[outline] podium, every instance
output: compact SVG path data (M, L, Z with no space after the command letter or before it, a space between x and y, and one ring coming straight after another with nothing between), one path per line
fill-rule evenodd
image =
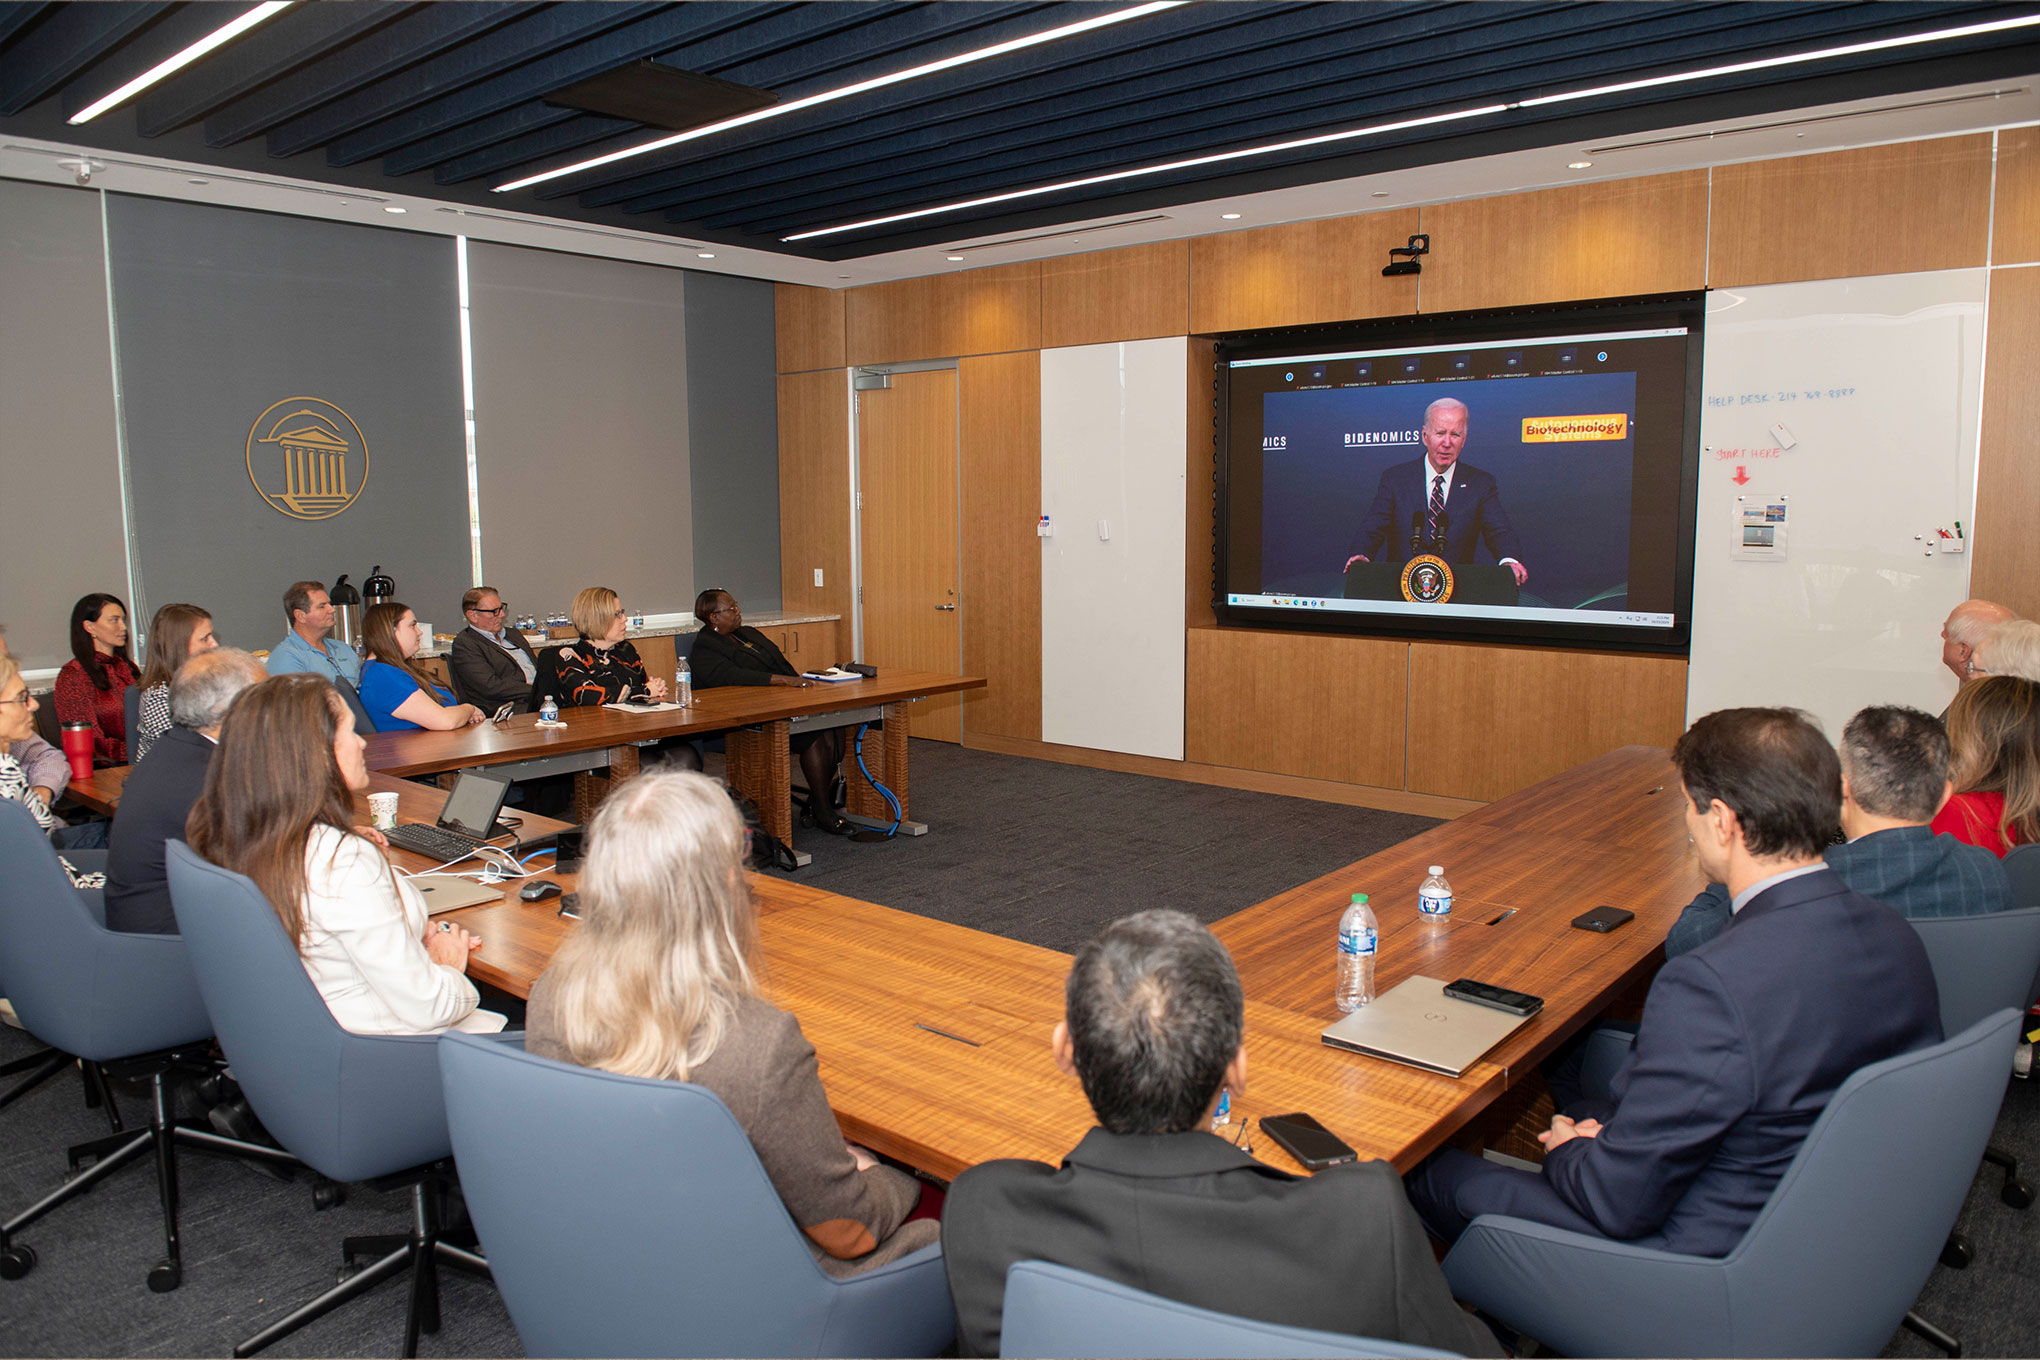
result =
M1494 606L1516 606L1519 602L1519 588L1511 567L1499 564L1468 564L1451 564L1453 586L1449 599L1443 603ZM1353 562L1347 569L1343 594L1346 599L1401 600L1405 598L1401 585L1404 563Z

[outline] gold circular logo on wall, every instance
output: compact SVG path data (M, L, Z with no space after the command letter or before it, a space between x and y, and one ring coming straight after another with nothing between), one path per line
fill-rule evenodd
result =
M1401 591L1405 601L1428 604L1449 602L1454 586L1454 578L1450 567L1444 559L1429 553L1412 558L1407 564L1400 576Z
M365 439L353 419L334 404L315 398L293 397L272 404L255 421L248 434L246 460L251 483L266 502L285 515L307 521L335 517L354 503L368 480L369 460Z

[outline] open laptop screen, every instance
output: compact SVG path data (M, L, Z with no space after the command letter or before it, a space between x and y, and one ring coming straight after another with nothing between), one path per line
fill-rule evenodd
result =
M461 771L444 806L438 823L441 827L481 839L487 839L495 829L496 819L509 790L509 781L473 771Z

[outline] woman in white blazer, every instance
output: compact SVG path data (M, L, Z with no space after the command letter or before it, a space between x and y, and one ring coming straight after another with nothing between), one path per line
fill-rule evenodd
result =
M362 739L344 699L324 677L286 673L245 690L227 714L201 798L193 809L186 832L193 849L207 860L247 876L262 889L294 941L306 971L342 1027L361 1034L425 1034L451 1029L487 1033L502 1029L505 1017L479 1008L479 993L465 974L468 956L481 939L449 923L432 923L420 894L392 869L367 830L354 826L354 795L369 786Z

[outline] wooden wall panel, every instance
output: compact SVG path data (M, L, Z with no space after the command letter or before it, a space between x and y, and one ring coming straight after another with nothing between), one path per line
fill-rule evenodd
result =
M1041 541L1036 532L1041 500L1040 441L1040 359L1036 351L963 358L959 364L959 440L962 559L962 644L964 673L986 677L987 687L964 695L964 732L1041 740Z
M1991 253L1993 263L2032 262L2040 259L2040 128L2028 127L2005 129L1997 134L1994 217Z
M849 377L846 370L838 369L782 376L778 380L779 479L783 609L841 614L844 621L844 644L847 649L852 611L850 544L849 423ZM824 585L818 589L812 582L816 567L824 571Z
M1432 237L1420 284L1420 310L1429 313L1696 289L1706 282L1707 182L1704 170L1580 185L1424 207L1419 228Z
M1713 171L1712 248L1708 282L1716 288L1980 266L1985 263L1990 216L1991 137L1988 133L1719 167Z
M1416 209L1402 209L1200 237L1190 241L1191 332L1212 332L1412 313L1417 309L1417 280L1409 277L1382 278L1388 247L1401 246L1419 229Z
M846 366L844 342L844 291L778 283L774 287L777 372L786 373Z
M1985 380L1975 519L1972 529L1971 596L2003 603L2025 618L2040 617L2040 474L2040 268L1993 270L1988 321L1988 372Z
M1186 636L1186 760L1193 762L1395 789L1403 786L1408 643L1381 639L1193 627Z
M1186 505L1186 626L1216 626L1213 589L1215 561L1216 459L1215 343L1193 337L1188 341Z
M1181 335L1189 331L1189 242L1173 241L1050 259L1041 263L1041 347L1047 348Z
M871 285L846 292L846 354L848 363L857 366L1040 348L1041 263L1024 263Z
M1627 744L1670 745L1683 731L1687 662L1679 657L1414 642L1410 647L1409 788L1414 791L1481 800L1495 799Z

